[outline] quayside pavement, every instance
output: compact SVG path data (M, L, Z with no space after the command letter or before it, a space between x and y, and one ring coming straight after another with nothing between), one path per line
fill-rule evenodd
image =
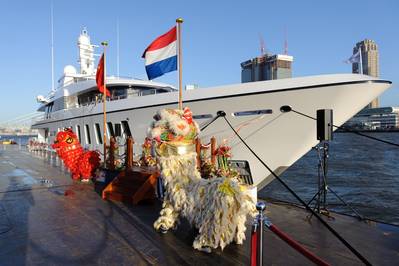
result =
M196 251L191 247L196 232L184 221L175 231L164 234L156 233L152 226L158 215L160 203L132 206L110 201L103 201L93 188L92 184L73 183L67 173L55 158L40 157L16 146L0 146L0 265L232 265L249 265L250 244L248 240L242 245L230 244L223 252L219 249L209 254ZM302 208L278 204L269 204L267 214L271 221L302 244L332 265L363 265L343 245L314 218L310 222L306 219L308 215ZM399 260L399 231L397 227L369 222L362 222L350 217L334 214L335 219L328 222L350 243L374 265L391 265ZM312 265L309 261L292 249L270 231L264 231L264 265ZM251 220L248 222L247 239L249 238Z

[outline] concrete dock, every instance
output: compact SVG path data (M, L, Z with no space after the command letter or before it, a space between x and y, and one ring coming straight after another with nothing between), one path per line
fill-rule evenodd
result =
M109 201L103 201L98 193L94 191L93 184L73 183L69 175L54 157L43 157L16 146L0 146L0 265L249 265L250 244L248 240L242 245L230 244L223 252L219 249L209 254L195 251L191 245L196 233L185 221L175 231L164 234L157 233L151 226L158 216L160 208L159 202L136 206ZM308 213L301 208L282 204L269 204L267 214L272 222L317 255L333 265L363 265L356 257L314 218L307 220ZM379 223L360 221L354 218L333 213L333 219L326 219L333 228L374 265L393 265L399 263L399 227ZM264 236L264 265L311 265L313 264L290 247L267 229ZM248 222L247 239L249 238L251 220Z

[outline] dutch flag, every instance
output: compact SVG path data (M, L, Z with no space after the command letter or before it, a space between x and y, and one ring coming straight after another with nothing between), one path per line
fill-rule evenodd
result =
M145 60L146 71L149 80L159 77L166 73L177 70L177 41L176 26L163 35L154 40L145 50L142 56Z

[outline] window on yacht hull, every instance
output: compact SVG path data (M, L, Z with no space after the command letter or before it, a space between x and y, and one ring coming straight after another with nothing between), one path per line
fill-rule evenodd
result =
M203 114L199 115L193 115L192 118L195 119L208 119L213 118L213 115L211 114Z
M95 126L96 138L97 144L103 144L102 136L101 135L101 131L99 123L96 123Z
M121 121L123 130L123 133L125 137L130 137L132 136L128 122L129 121L123 120L125 121Z
M76 129L79 142L81 143L82 141L81 136L80 125L76 125Z
M264 109L260 110L255 110L247 111L235 112L231 115L236 117L240 116L244 116L257 115L267 114L271 114L274 112L270 109Z
M122 132L121 125L120 123L116 123L115 126L115 137L119 137L122 136Z
M115 135L113 127L112 122L107 122L107 130L108 136L116 137L115 136Z
M89 125L87 124L85 124L85 143L87 144L91 144L90 132Z

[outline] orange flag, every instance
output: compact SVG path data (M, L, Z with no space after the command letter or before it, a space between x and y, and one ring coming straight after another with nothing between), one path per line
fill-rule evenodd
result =
M105 79L104 72L104 54L102 54L102 55L99 62L97 69L96 76L96 80L97 86L100 92L103 93L104 93L104 83ZM106 89L106 96L110 96L110 93L108 89Z

